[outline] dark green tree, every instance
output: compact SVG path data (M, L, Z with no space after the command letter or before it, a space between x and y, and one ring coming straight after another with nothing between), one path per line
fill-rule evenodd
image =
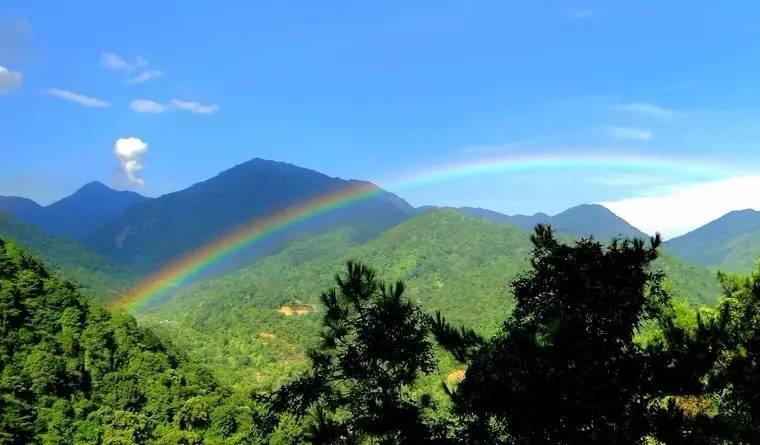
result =
M760 268L748 277L729 275L720 273L719 277L724 289L724 299L721 304L721 310L730 314L726 347L710 379L710 387L719 402L715 435L733 443L755 444L760 442Z
M278 411L288 411L297 416L312 415L312 421L306 439L312 443L336 444L363 443L369 439L371 443L390 444L414 444L430 442L430 432L424 421L422 410L431 403L429 397L423 396L417 401L409 393L420 374L427 373L435 369L429 333L430 320L418 307L403 296L404 286L401 282L388 286L377 279L373 270L361 264L348 262L345 275L336 275L337 288L332 288L320 296L325 308L320 346L310 352L311 370L304 376L280 389L274 397L274 408Z
M439 314L432 328L440 344L467 363L466 376L452 394L455 412L462 420L461 441L468 443L541 444L642 443L650 437L693 438L701 431L694 426L699 421L682 413L673 396L702 394L704 389L700 379L717 357L714 339L719 339L720 323L699 321L693 333L673 324L669 297L661 285L663 276L649 267L657 256L660 238L655 236L647 246L642 240L615 240L608 247L588 238L569 245L557 241L550 227L538 225L533 236L532 269L511 283L516 307L498 335L486 342L468 329L454 330ZM637 342L636 336L643 326L659 330L660 335L646 346Z

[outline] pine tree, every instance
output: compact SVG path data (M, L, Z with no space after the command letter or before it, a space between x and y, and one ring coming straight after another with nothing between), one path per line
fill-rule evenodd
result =
M431 434L423 419L422 411L429 403L429 396L416 401L408 394L419 375L432 371L434 367L431 342L428 338L430 319L403 296L404 286L401 282L388 286L377 279L373 270L361 264L348 262L345 276L336 275L337 288L332 288L320 296L325 308L322 337L318 348L310 352L311 372L281 389L275 394L274 409L280 411L288 411L299 416L312 415L312 423L307 438L311 443L352 444L371 439L372 443L393 444L416 444L429 442Z

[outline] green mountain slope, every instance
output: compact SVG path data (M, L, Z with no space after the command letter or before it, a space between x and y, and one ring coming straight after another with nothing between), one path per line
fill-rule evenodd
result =
M746 274L752 271L760 254L760 212L749 209L729 213L697 229L679 237L670 240L665 244L669 250L678 255L705 266L722 270Z
M46 444L247 443L253 442L221 442L220 437L249 436L251 420L243 411L250 408L250 401L232 399L207 370L191 363L170 344L162 340L149 330L139 327L131 316L121 313L113 313L84 297L69 283L49 274L41 263L25 254L15 245L0 239L0 443L19 444L42 443Z
M10 240L22 246L28 251L44 260L53 272L57 273L77 283L82 293L105 300L113 299L128 286L135 276L124 269L116 266L107 259L92 252L77 242L49 235L35 226L18 221L0 211L0 237Z
M310 200L372 184L330 177L315 171L280 162L255 159L231 168L214 177L180 191L161 196L129 207L119 219L92 234L85 243L97 252L120 263L132 265L146 271L183 255L253 221L260 221L286 209L299 207ZM309 220L276 234L265 243L258 243L255 249L239 252L235 262L240 264L278 250L297 237L307 234L318 233L342 225L354 226L357 237L369 238L407 218L414 210L410 205L393 194L382 192L353 206L348 210L338 210Z
M162 306L142 315L142 319L166 331L196 359L209 364L229 383L245 387L270 384L296 372L304 362L304 349L318 339L318 294L333 284L334 275L349 258L359 260L376 268L381 276L405 281L408 297L418 302L430 313L441 309L455 324L464 323L487 335L494 333L512 306L507 284L527 267L530 249L529 232L519 228L472 217L450 208L425 212L390 229L366 243L357 243L348 228L305 240L237 272L191 286ZM671 273L671 282L677 296L702 302L720 294L712 273L665 254L660 261L663 269Z

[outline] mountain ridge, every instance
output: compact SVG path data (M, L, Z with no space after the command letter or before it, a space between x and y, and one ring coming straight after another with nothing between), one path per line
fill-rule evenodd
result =
M28 198L12 196L0 196L0 211L5 211L18 220L27 223L34 224L50 234L75 240L82 241L87 234L98 226L115 218L130 205L151 199L132 191L121 191L113 189L98 181L92 181L85 184L72 193L46 206L43 206Z
M508 215L487 209L472 207L464 207L460 208L464 213L497 222L513 224L526 229L531 230L536 224L549 224L559 232L571 234L582 237L591 236L604 241L620 236L630 238L641 238L648 239L649 236L623 219L607 208L598 204L581 204L565 210L552 216L542 212L531 215Z
M685 234L667 241L665 245L671 252L708 267L734 272L749 273L754 268L760 253L760 212L752 209L744 209L732 211L700 227Z
M129 264L139 261L147 268L178 258L252 221L261 220L314 199L333 193L354 188L359 181L331 177L317 171L282 162L254 158L180 191L172 192L128 208L119 219L100 228L86 239L85 243L96 251L121 263ZM294 238L323 230L327 227L342 225L353 226L358 237L370 237L404 220L414 212L414 208L401 198L377 187L380 193L352 205L350 209L337 208L326 214L309 219L271 236L265 241L241 253L240 262L250 255L255 257L271 251L275 251Z

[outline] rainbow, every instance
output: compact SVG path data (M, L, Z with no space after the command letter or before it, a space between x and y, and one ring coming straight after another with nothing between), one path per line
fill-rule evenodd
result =
M574 154L565 153L535 156L513 156L505 158L490 158L452 164L440 165L392 178L386 182L381 182L386 189L396 192L446 181L499 173L518 173L538 171L567 171L589 169L622 172L644 172L648 174L659 173L667 175L678 175L693 180L716 179L738 173L736 169L711 163L632 155ZM380 194L385 190L368 183L358 185L303 202L265 218L254 220L169 264L143 281L115 301L115 307L127 310L136 308L152 301L169 289L184 283L193 276L231 254L247 246L266 239L294 226L335 210L347 207Z

